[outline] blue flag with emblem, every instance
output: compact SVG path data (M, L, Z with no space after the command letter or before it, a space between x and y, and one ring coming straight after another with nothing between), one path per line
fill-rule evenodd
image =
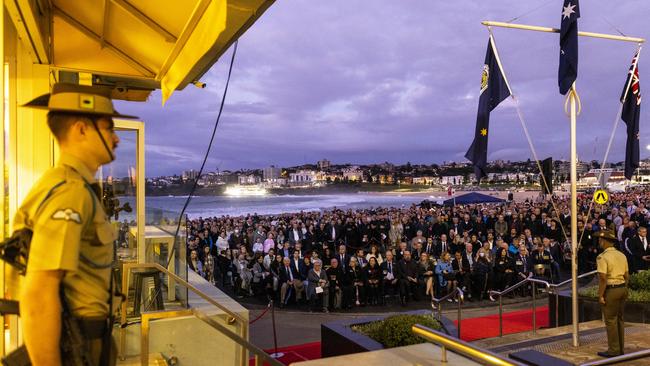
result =
M490 112L511 94L507 82L499 64L496 51L492 37L490 37L482 73L481 86L474 140L464 156L473 163L477 181L486 176L488 137Z
M576 79L578 74L578 26L577 21L580 15L578 0L565 0L562 13L560 37L560 57L558 77L559 91L564 96L572 86Z
M629 180L633 177L634 172L639 166L640 155L639 138L639 127L641 99L638 64L639 53L638 50L634 57L626 80L621 98L623 105L621 117L627 126L627 135L625 159L625 178Z

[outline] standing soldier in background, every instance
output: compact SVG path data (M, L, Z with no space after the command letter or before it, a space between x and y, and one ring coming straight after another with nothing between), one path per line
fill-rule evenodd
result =
M599 244L603 251L597 258L597 266L599 285L599 302L602 306L602 310L607 332L608 348L607 352L597 352L600 357L612 357L620 355L624 353L624 311L625 301L628 295L627 285L629 278L627 259L624 254L613 247L617 240L613 232L609 230L602 230L594 234L599 239Z
M29 192L17 212L14 222L14 231L29 230L33 232L26 274L20 296L20 310L25 344L33 365L67 365L72 357L60 349L63 323L76 322L83 334L83 349L79 350L91 365L113 365L115 361L115 348L111 337L110 320L112 315L111 276L115 234L102 205L99 189L94 177L99 167L114 160L114 152L119 140L114 130L113 117L134 118L116 113L108 95L95 87L66 84L55 84L51 94L39 97L24 106L49 110L47 123L60 148L60 158L56 166L46 171Z

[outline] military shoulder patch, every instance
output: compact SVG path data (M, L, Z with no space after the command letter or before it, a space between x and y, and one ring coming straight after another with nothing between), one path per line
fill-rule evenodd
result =
M57 220L72 221L78 224L81 224L81 218L80 214L72 209L68 208L66 209L61 209L54 212L51 218L54 220Z

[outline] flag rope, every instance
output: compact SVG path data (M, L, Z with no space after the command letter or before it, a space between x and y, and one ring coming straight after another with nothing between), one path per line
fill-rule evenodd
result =
M496 40L492 32L491 26L488 28L489 33L494 50L495 55L502 74L510 91L511 97L514 102L516 111L531 150L545 187L549 187L543 172L538 156L531 138L520 107L519 102L508 81L502 64L500 60L496 44ZM551 197L551 202L558 218L558 222L564 235L565 241L568 237L566 229L559 218L560 213L553 198Z
M511 96L515 104L515 108L517 112L518 117L523 129L528 142L530 148L539 171L542 180L544 185L548 189L549 186L545 176L544 176L542 167L533 143L532 138L531 138L519 104L518 98L513 93ZM567 237L568 239L567 231L562 222L559 218L560 212L557 207L554 199L551 197L551 202L554 210L555 210L558 217L558 222L561 228L564 235L565 241Z
M569 109L569 103L572 95L576 98L577 106L577 111L576 116L580 116L582 108L581 100L577 91L575 88L575 83L574 83L566 97L564 106L564 110L567 117L571 116Z
M613 127L605 154L603 160L601 164L601 171L598 177L598 182L600 182L603 173L602 171L607 161L608 157L616 131L618 125L622 115L622 112L625 100L627 96L629 87L630 87L632 78L631 77L629 82L628 82L624 91L623 98L619 107L615 122ZM633 75L638 63L638 59L640 56L640 51L643 45L639 43L636 50L635 54L637 58L636 63L631 71ZM589 218L595 201L591 200L589 208L586 217ZM581 243L584 235L584 229L580 237L580 241Z
M544 7L553 2L555 2L555 0L549 0L541 5L530 10L526 12L507 21L506 23L512 23L512 22L521 18L525 16L533 13L539 10Z

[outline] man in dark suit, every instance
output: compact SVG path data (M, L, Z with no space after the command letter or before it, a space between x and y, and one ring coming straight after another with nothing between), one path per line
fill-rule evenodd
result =
M338 222L334 220L333 219L327 227L326 236L328 242L333 245L338 242L338 241L343 235L343 226L341 222Z
M459 251L456 251L452 260L452 268L456 274L457 286L464 290L469 287L471 288L470 280L471 268L469 261L466 255Z
M636 272L643 270L647 270L650 266L650 243L648 243L647 232L647 227L639 227L637 234L633 237L628 240L628 248L631 250L633 259L633 271Z
M338 252L335 256L335 257L338 261L339 265L344 272L346 271L351 257L346 251L346 245L340 245L339 248Z
M462 220L459 225L459 230L458 234L463 235L464 232L468 232L471 235L475 233L475 230L474 223L472 222L469 214L465 214L463 218L463 222Z
M305 269L305 265L303 260L300 256L300 254L298 251L294 251L293 256L291 260L291 265L292 269L296 271L298 273L298 277L303 283L306 279L306 275L309 269Z
M450 244L447 239L447 235L443 233L440 237L440 239L436 244L434 249L434 253L433 253L436 258L440 258L442 253L451 251Z
M398 284L397 273L397 264L394 260L393 252L389 250L385 252L385 259L380 266L382 273L383 278L382 285L382 289L381 293L386 294L395 295Z
M418 284L417 280L418 272L418 268L416 263L411 260L411 255L410 251L406 250L403 255L403 259L398 262L398 269L397 276L399 284L401 303L403 307L407 304L409 292L411 292L415 301L419 301Z
M303 282L300 278L300 274L291 266L291 261L289 257L283 257L283 265L280 269L279 278L281 285L281 300L280 307L283 307L287 302L290 296L287 296L287 289L292 288L295 292L296 302L300 301L302 297L303 286Z
M525 244L519 244L518 252L515 257L515 282L519 282L526 279L533 271L533 263L532 259L528 253L527 255L527 249ZM525 285L519 289L521 289L521 295L526 296L528 292L528 285Z
M338 310L347 305L343 303L343 289L345 281L345 273L342 269L337 258L331 258L331 266L326 271L328 279L329 285L329 290L331 307Z
M304 239L304 235L302 229L298 224L294 222L291 228L287 230L286 235L285 233L286 240L292 245L290 246L294 246L297 241L301 241Z
M422 252L427 254L427 255L431 256L434 254L435 246L434 241L432 237L429 237L427 240L426 244L423 245L423 249Z

